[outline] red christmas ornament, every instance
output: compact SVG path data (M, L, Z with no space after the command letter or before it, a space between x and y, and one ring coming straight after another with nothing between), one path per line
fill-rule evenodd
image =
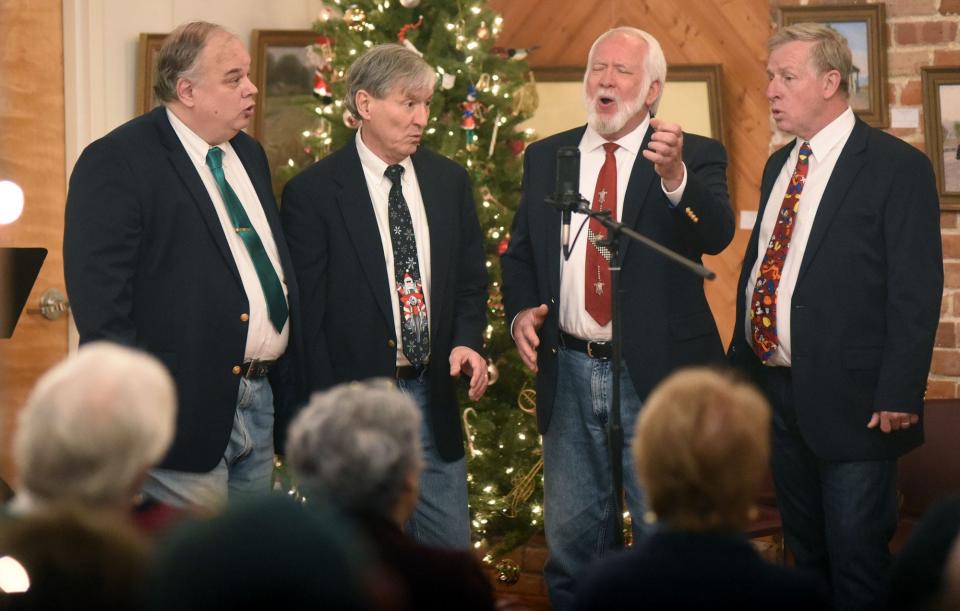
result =
M516 139L510 141L510 145L512 152L514 156L518 156L524 152L525 146L525 142L522 140Z
M313 92L315 96L325 105L331 104L333 100L331 91L329 86L320 70L315 70Z
M500 256L502 256L507 250L509 246L509 238L504 238L499 241L497 249Z

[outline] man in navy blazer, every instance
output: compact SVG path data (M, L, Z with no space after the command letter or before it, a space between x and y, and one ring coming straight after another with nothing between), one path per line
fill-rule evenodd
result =
M374 46L354 62L348 71L346 105L361 127L352 141L296 176L284 189L281 214L301 291L304 316L306 376L310 390L321 390L343 382L374 377L390 377L416 401L423 413L422 439L426 464L420 479L420 499L407 529L420 543L447 547L468 548L470 536L463 437L454 381L461 373L469 376L469 398L478 400L488 383L486 360L481 355L486 318L487 278L481 233L467 172L455 162L418 146L427 121L436 78L433 68L418 55L396 44Z
M160 468L151 472L143 489L148 497L174 505L218 506L229 497L269 492L276 448L282 448L282 436L297 400L298 376L289 363L298 343L298 293L272 190L267 159L259 144L240 130L248 125L254 109L256 89L249 79L250 58L239 39L217 25L197 21L175 29L159 52L155 91L163 105L115 129L83 150L71 177L65 219L64 262L67 287L81 342L106 339L143 349L161 359L176 381L179 407L174 442Z
M502 258L504 306L522 359L537 375L537 415L544 446L545 524L550 556L544 571L555 610L571 606L575 575L611 544L614 504L605 431L611 389L609 300L597 310L587 303L607 295L608 267L591 262L589 249L597 248L594 230L584 227L568 261L561 260L561 214L543 202L556 185L556 155L561 146L580 147L580 190L598 206L616 203L616 217L631 228L698 262L703 253L718 253L731 241L735 229L726 186L726 155L720 142L681 132L680 126L653 118L666 77L666 62L656 38L635 28L616 28L600 36L591 49L584 83L589 124L534 143L526 152L522 198L511 234L509 249ZM723 360L723 347L699 278L641 245L621 242L622 264L620 299L624 364L621 394L624 447L628 447L641 402L661 379L678 366ZM635 530L643 525L644 509L628 452L624 452L624 487ZM575 214L571 233L576 233L585 216ZM615 179L607 172L615 166Z
M848 85L853 61L845 40L836 31L819 24L799 24L779 30L769 42L767 95L777 127L797 138L771 156L764 169L758 218L747 247L738 288L736 325L729 353L731 361L754 377L773 405L772 468L787 541L799 566L817 569L830 581L836 609L875 609L890 562L888 544L897 523L896 458L922 442L922 412L925 387L939 315L943 278L938 199L930 161L915 148L858 120L850 109Z

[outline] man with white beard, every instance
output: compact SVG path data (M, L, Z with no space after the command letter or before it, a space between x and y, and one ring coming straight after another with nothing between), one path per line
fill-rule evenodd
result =
M555 189L559 147L580 148L579 191L591 200L591 208L609 210L616 220L697 262L703 253L715 254L726 248L735 231L726 183L726 153L718 141L681 132L680 126L654 117L665 82L667 64L659 44L648 32L622 26L602 34L591 47L584 79L584 97L589 124L534 143L526 153L522 196L507 251L502 258L504 307L522 360L537 376L537 415L544 446L545 522L549 556L544 572L554 610L563 611L572 605L575 579L582 568L605 552L613 542L616 507L605 431L611 390L611 303L609 253L601 241L607 230L580 214L573 214L570 235L578 235L566 260L561 253L561 214L543 202ZM622 317L621 413L626 449L643 399L658 382L679 366L723 361L723 347L703 290L702 280L641 245L622 242L621 287L617 297ZM629 451L623 451L624 489L637 537L644 526L644 504L633 473Z

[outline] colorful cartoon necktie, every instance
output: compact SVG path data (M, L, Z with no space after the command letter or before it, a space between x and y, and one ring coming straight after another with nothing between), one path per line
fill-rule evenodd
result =
M802 193L809 166L810 146L808 142L803 142L799 152L797 163L779 211L773 231L760 267L751 302L752 337L754 351L763 362L767 362L778 348L777 319L777 292L785 260L787 256Z
M611 255L607 247L597 242L607 238L607 229L597 220L591 217L588 228L585 264L585 310L599 325L603 326L610 322L611 316L610 270L609 265ZM606 155L598 176L591 211L607 210L611 212L611 220L617 220L617 173L615 153L619 145L608 142L603 145Z
M392 183L388 198L390 232L394 257L395 287L399 297L402 349L403 353L413 366L425 365L429 359L430 349L429 324L417 253L416 239L408 206L402 192L401 179L404 169L402 165L389 165L384 173Z
M223 151L217 147L211 147L206 155L206 163L211 170L220 191L227 213L236 232L242 239L250 256L264 294L270 320L277 332L281 333L288 316L288 305L278 276L265 250L262 242L234 191L226 180L222 166Z

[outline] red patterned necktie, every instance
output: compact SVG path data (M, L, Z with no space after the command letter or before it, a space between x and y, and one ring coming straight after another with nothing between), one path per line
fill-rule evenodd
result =
M777 292L784 263L788 253L796 216L808 169L811 150L808 142L803 142L799 152L797 163L783 199L772 234L760 267L751 302L752 335L754 351L763 362L767 362L773 355L779 344L777 329Z
M598 220L591 217L588 228L585 264L585 310L599 325L604 326L611 321L610 267L609 269L610 252L607 247L598 244L598 240L605 240L608 232ZM603 145L606 155L598 176L591 211L610 210L612 220L617 220L617 174L615 152L619 145L608 142Z

